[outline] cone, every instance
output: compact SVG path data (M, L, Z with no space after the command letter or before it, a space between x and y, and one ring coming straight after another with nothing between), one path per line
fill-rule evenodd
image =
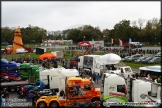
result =
M12 54L16 54L16 49L20 48L24 48L23 42L22 41L22 37L21 33L20 28L17 28L14 33L14 38L13 45L13 49Z

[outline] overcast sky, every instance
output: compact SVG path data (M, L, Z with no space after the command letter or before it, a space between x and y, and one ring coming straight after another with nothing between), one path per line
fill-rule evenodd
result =
M132 21L136 21L140 18L147 20L152 20L150 19L156 18L160 19L161 15L161 3L156 1L156 2L151 1L149 2L116 2L98 2L100 1L92 2L87 2L83 1L77 2L78 1L72 2L68 1L68 2L63 1L61 2L56 1L52 2L33 2L29 1L19 2L11 2L7 1L9 2L1 2L2 10L2 21L2 27L19 27L17 26L23 27L27 27L28 25L41 27L47 30L47 31L51 31L64 30L72 27L76 27L84 25L90 25L94 27L98 27L102 30L107 28L108 29L113 29L114 25L120 21L124 19Z

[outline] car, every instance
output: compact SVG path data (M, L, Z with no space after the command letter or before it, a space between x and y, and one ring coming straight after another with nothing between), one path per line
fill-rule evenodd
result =
M7 42L1 42L1 46L2 45L6 46L10 44Z
M16 52L17 54L22 53L27 53L28 51L26 49L22 48L18 48L17 50L16 48Z
M139 57L143 57L143 54L134 54L136 55L131 55L133 56L129 57L127 61L132 62L136 61L134 60L141 58Z
M161 52L159 52L154 56L157 57L161 57Z
M125 56L127 57L122 58L122 61L127 61L130 56Z
M152 59L148 61L148 63L153 64L160 63L161 61L161 57L156 57L152 58Z
M148 57L146 56L142 56L144 57L140 57L140 58L135 60L134 62L137 63L142 63L140 62L146 58Z
M145 59L140 62L142 63L149 63L147 62L153 58L154 57L149 57L145 58Z

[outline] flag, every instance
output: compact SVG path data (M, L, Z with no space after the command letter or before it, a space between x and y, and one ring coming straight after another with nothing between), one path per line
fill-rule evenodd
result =
M73 44L73 40L71 38L71 44Z
M122 40L119 39L119 43L121 47L123 43Z
M113 45L113 38L111 38L111 42Z
M43 38L42 41L43 42L44 42Z
M133 42L132 41L130 37L129 39L129 43Z

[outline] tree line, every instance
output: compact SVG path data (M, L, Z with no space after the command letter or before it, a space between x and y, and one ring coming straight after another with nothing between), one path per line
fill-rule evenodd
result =
M132 21L123 19L114 25L113 29L104 29L102 32L99 27L94 27L90 25L86 25L76 28L69 29L61 31L47 31L46 29L36 26L31 26L29 23L28 27L24 28L20 28L23 39L23 43L41 43L42 41L43 40L54 39L58 39L71 40L72 39L74 43L75 43L85 40L83 41L87 41L96 40L94 41L104 40L105 44L107 42L111 42L111 38L113 38L114 42L114 44L119 44L119 39L123 41L124 42L128 42L130 37L134 42L144 42L152 44L156 44L160 43L161 37L161 19L155 18L150 19L152 20L147 20L147 21L141 18L140 18L136 21ZM1 42L7 42L12 43L12 42L14 38L14 34L15 28L7 27L1 27ZM145 22L145 27L144 25Z

